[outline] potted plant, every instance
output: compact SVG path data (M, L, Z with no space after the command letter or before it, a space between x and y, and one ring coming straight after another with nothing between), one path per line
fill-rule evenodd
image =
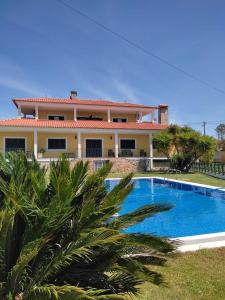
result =
M43 158L45 151L46 153L45 149L41 148L39 151L38 156L38 158Z

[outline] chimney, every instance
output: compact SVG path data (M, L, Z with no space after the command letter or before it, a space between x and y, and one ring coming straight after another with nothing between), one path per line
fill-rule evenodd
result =
M168 113L168 105L166 104L160 104L158 107L158 123L163 125L167 125L169 124Z
M77 96L77 91L73 91L75 90L71 91L71 94L70 99L75 99Z

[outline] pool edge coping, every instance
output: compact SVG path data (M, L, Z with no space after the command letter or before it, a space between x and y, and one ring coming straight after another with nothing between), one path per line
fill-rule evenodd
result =
M174 241L179 243L179 245L176 250L179 252L198 251L196 250L215 248L221 247L225 247L225 232L216 232L218 233L213 233L197 235L181 237L173 238L169 238L169 240ZM197 183L174 179L172 179L165 177L154 176L150 177L145 176L141 177L136 176L132 178L135 179L157 179L164 180L196 186L211 189L219 190L225 192L225 188ZM105 180L120 180L123 178L108 178Z

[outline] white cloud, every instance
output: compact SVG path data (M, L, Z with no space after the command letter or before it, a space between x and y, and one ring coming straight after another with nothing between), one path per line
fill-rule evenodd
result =
M114 79L113 82L113 84L116 90L118 90L118 92L122 94L122 96L126 98L127 100L134 101L132 100L137 101L138 99L138 97L132 88L123 82L116 79Z
M96 88L96 87L90 85L86 85L86 87L89 93L90 92L95 97L99 99L106 99L104 100L112 99L112 96L107 92L100 88Z
M38 96L42 95L42 91L33 86L29 83L24 81L4 76L5 77L0 77L0 85L23 92L31 95L32 96Z
M22 92L30 96L39 96L44 95L44 89L40 88L30 77L30 74L27 73L26 70L17 64L10 60L4 57L0 57L0 67L1 71L0 78L0 86L10 89ZM12 93L10 90L10 94Z

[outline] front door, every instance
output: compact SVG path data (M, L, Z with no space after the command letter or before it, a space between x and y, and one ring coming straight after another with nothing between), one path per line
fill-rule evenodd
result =
M13 151L24 151L25 153L25 139L23 138L5 138L5 153Z
M102 140L98 139L86 139L86 157L102 157Z

